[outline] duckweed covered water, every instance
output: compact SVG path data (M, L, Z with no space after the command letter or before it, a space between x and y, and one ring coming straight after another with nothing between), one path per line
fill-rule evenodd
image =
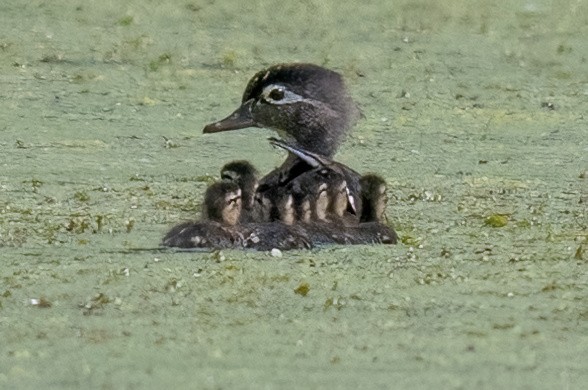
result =
M217 1L91 2L51 1L17 1L0 6L0 145L2 152L0 179L0 388L185 388L547 388L582 388L588 380L587 168L587 4L574 0L557 2L411 1L356 3L258 1L238 6ZM161 237L176 222L197 217L203 191L230 159L249 159L265 173L285 157L264 141L271 133L260 128L215 135L201 135L203 125L229 114L237 105L246 82L258 70L275 62L311 61L343 72L364 116L336 158L360 171L382 173L389 185L388 215L403 242L396 246L330 247L314 251L283 252L281 257L255 252L179 252L158 250Z

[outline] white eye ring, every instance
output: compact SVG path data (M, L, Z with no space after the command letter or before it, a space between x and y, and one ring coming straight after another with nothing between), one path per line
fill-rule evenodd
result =
M272 84L265 87L262 92L261 96L264 101L268 103L277 105L288 104L304 101L307 101L303 97L289 90L285 87L281 85L277 84Z

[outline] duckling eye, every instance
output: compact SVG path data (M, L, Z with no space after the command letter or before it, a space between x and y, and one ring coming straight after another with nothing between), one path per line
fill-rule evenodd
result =
M237 176L234 172L228 171L224 171L222 172L221 173L221 178L222 180L233 181L237 181Z
M283 99L285 95L284 89L280 88L274 88L269 92L268 97L269 98L274 101L279 101Z
M235 197L231 197L228 201L228 202L230 205L234 205L238 203L237 202L242 198L239 196L233 196Z

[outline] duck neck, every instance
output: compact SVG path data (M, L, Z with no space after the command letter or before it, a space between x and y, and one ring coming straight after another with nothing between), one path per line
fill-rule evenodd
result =
M324 129L317 129L305 127L298 127L294 129L284 130L276 130L282 139L299 147L307 151L312 152L325 157L331 158L336 152L342 141L342 136Z

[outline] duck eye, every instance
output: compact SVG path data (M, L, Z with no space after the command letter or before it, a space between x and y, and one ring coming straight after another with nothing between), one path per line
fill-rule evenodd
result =
M279 101L283 99L285 94L283 89L281 88L274 88L269 92L268 96L271 100L275 101Z

